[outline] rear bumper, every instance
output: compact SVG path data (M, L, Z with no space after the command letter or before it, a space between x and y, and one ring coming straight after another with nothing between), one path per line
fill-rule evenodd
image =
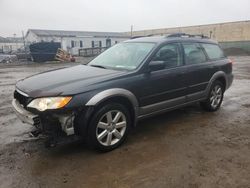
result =
M24 123L31 124L29 125L34 125L34 126L39 124L40 123L39 116L32 113L24 109L16 99L13 99L12 101L12 105L15 112L18 118Z

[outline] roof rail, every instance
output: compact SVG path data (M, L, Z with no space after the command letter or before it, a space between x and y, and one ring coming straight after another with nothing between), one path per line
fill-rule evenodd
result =
M166 38L177 37L182 37L193 38L194 37L195 38L199 37L200 38L204 38L208 39L209 37L202 34L193 34L179 33L175 33L171 34L165 37L168 37Z
M135 39L144 37L146 36L134 36L129 39Z
M150 35L143 35L145 36L142 35L138 36L134 36L129 39L133 39L145 37L151 37L155 35L151 34L148 34Z

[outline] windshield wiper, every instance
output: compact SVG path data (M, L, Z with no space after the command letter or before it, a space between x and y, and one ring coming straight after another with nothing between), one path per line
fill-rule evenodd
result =
M92 64L92 65L89 66L96 67L105 69L107 68L101 65L96 65Z

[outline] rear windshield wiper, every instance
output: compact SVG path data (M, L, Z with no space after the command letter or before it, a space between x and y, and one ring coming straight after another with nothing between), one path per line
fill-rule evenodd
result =
M105 69L107 68L101 65L96 65L92 64L92 65L89 66L96 67Z

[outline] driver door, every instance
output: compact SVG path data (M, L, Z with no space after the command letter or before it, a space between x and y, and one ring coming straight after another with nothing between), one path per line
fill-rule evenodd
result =
M140 103L142 107L141 114L147 114L159 111L176 106L176 105L185 103L186 99L185 98L187 86L185 84L184 76L185 72L185 68L183 65L183 57L181 52L181 48L179 43L169 43L171 44L166 44L161 47L156 53L150 61L163 61L165 65L163 69L151 71L149 73L145 73L145 82L143 90L143 94L140 99Z

